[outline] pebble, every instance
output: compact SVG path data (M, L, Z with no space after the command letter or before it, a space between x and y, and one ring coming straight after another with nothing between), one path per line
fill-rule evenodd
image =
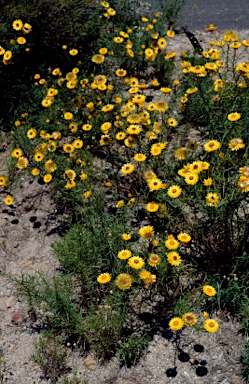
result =
M87 368L90 369L94 369L97 363L96 361L93 357L89 356L83 361L83 365Z

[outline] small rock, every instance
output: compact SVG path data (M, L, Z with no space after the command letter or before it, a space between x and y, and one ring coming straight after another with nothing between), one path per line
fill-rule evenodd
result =
M97 363L96 361L93 357L89 356L83 361L83 365L87 368L90 369L94 369Z
M23 314L19 313L20 312L16 312L12 314L11 319L11 323L14 324L20 324L24 321L24 317Z
M31 260L27 262L23 265L24 268L28 268L33 262Z

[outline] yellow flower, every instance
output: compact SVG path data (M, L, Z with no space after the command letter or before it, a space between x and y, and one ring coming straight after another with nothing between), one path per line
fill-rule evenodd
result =
M212 185L213 183L213 182L212 178L207 178L209 179L204 179L203 182L204 186L208 186L207 187Z
M28 162L29 163L27 158L23 157L19 157L18 160L17 165L16 163L17 168L22 169L26 168L28 166Z
M173 127L177 126L178 122L177 123L176 119L172 118L168 118L167 120L167 124L172 127Z
M155 177L151 177L153 178L149 178L146 180L148 184L148 186L151 192L152 191L161 189L165 189L166 188L166 184L162 183L162 182L159 178Z
M124 200L121 200L117 202L116 207L117 209L122 207L124 204Z
M97 278L97 282L101 284L105 284L111 281L111 275L108 273L104 273L100 274Z
M230 44L229 47L233 49L238 49L243 45L239 42L234 42Z
M107 135L102 135L100 140L99 141L99 142L101 146L106 145L107 145L111 144L112 140L110 136L106 134Z
M73 118L73 114L71 112L68 112L64 113L64 119L67 120L71 120Z
M215 332L219 329L219 325L217 321L213 319L208 319L204 322L204 326L203 324L205 330L210 333L214 333Z
M72 56L76 56L78 54L78 50L76 49L71 49L70 51L69 49L69 54Z
M241 114L237 112L233 112L233 113L228 114L227 118L229 119L227 120L234 122L232 121L236 121L240 119L241 118Z
M100 64L104 62L105 58L105 56L101 54L95 54L92 58L92 60L91 58L92 62L97 63L95 64Z
M122 77L126 76L127 72L126 70L122 69L117 69L115 72L118 77Z
M148 271L144 270L142 270L139 275L141 279L143 282L144 286L148 287L149 286L153 284L156 280L156 275L152 274Z
M132 163L128 163L126 164L121 168L120 172L125 175L128 174L132 173L134 171L135 167Z
M165 240L165 245L168 249L173 250L177 249L179 246L179 242L175 239L173 235L169 235L167 238L166 242Z
M44 175L43 179L45 183L49 183L52 179L52 175L51 174L48 174Z
M49 160L45 162L44 167L46 171L50 173L55 171L57 168L56 164L54 163L52 159L49 159Z
M124 38L119 36L118 37L114 37L113 41L118 44L121 44L124 40Z
M191 241L191 236L186 233L179 233L177 237L180 242L187 243L190 241Z
M175 57L177 53L175 52L169 52L163 57L167 60L169 60Z
M185 182L189 185L195 185L198 181L199 177L198 179L198 174L190 172L187 172L186 176L185 177Z
M25 44L26 43L26 39L23 37L18 37L17 39L17 43L21 45Z
M118 258L122 260L126 260L130 258L132 254L130 250L126 249L124 250L122 250L118 252Z
M41 103L43 105L41 106L47 107L51 106L52 102L53 101L46 98L44 99L43 99Z
M130 125L127 129L127 132L132 135L132 134L134 135L138 135L140 134L142 130L140 126L135 124Z
M122 239L125 241L127 241L131 239L132 235L130 234L125 233L123 234L122 235Z
M160 88L160 91L165 94L169 94L172 90L171 88L167 87L164 87Z
M151 147L150 152L153 156L157 156L161 154L162 150L161 146L156 144L153 144Z
M22 31L24 34L27 34L31 32L32 28L32 27L29 23L25 23L23 26Z
M122 131L121 131L117 133L115 137L116 137L117 140L121 140L125 139L126 135L126 133Z
M209 32L213 32L213 31L217 30L218 27L215 27L214 24L210 24L209 26L205 28L205 31Z
M155 103L156 107L156 110L160 112L166 112L168 109L168 104L163 100L159 100Z
M66 170L64 173L65 177L69 179L70 180L74 180L76 178L76 174L74 170L70 169Z
M34 160L37 162L39 162L43 160L44 156L43 152L39 151L37 151L34 156Z
M72 143L74 148L77 149L78 149L82 148L83 144L83 141L79 139L75 139L77 140L73 140L75 141Z
M104 55L108 53L108 49L105 47L99 49L99 53L102 55Z
M167 30L166 35L170 38L174 37L175 33L173 30Z
M166 45L167 43L165 38L160 38L157 40L157 44L159 48L164 49L166 48Z
M172 198L176 198L180 196L182 192L182 190L178 185L174 185L170 187L169 187L168 191L168 195Z
M113 110L114 109L114 105L110 104L108 104L102 107L102 109L103 112L109 112Z
M170 329L174 331L177 331L182 329L184 325L184 321L179 317L174 317L174 318L170 320L169 325Z
M180 160L184 160L187 156L188 153L187 148L183 147L181 147L176 150L174 155L176 159Z
M91 192L89 191L87 191L83 193L83 197L86 199L90 197L91 196Z
M129 258L128 263L129 266L134 269L141 269L144 265L144 261L141 257L137 256L132 256L134 257Z
M0 175L0 186L4 186L5 187L6 186L8 182L8 178L6 176L2 175Z
M196 323L197 319L197 316L195 314L191 312L188 312L183 314L182 319L183 321L185 326L192 326Z
M89 176L85 173L83 171L80 175L80 179L82 180L86 180L88 177Z
M220 142L216 140L211 140L204 145L204 148L207 152L211 152L216 150L220 148L221 146Z
M8 50L4 53L3 60L6 61L10 60L12 56L12 52L9 50Z
M229 147L232 151L236 151L245 147L245 144L244 144L242 139L238 138L233 138L235 139L230 140L228 145Z
M179 266L181 262L181 258L179 254L177 252L173 251L172 251L167 254L167 259L169 263L173 266Z
M159 265L161 263L161 259L159 255L158 257L158 255L153 253L154 254L150 254L147 263L148 261L148 263L151 267L155 267Z
M18 31L22 29L23 25L23 24L22 20L18 19L16 20L15 20L12 24L14 30Z
M154 212L158 211L159 207L159 204L157 203L151 202L146 205L146 210L149 212Z
M6 196L4 200L5 205L9 206L13 204L14 200L13 197L9 196Z
M138 162L142 162L145 161L147 157L145 157L147 156L141 153L138 154L134 155L134 160Z
M75 187L76 186L76 182L73 180L68 180L65 186L66 189L71 189Z
M203 285L203 291L206 295L211 297L216 295L216 291L214 287L209 285L205 285L204 287Z
M33 168L31 172L33 176L38 176L40 174L40 170L37 168Z
M90 124L85 124L82 126L82 130L86 131L90 131L92 129L92 125Z
M36 133L36 129L32 128L28 130L27 133L28 138L32 139L36 137L37 131Z
M139 235L143 238L147 239L151 238L154 234L154 227L149 225L147 226L141 227L139 231Z
M209 316L208 312L204 311L202 314L203 319L204 318L208 318Z
M74 150L75 149L72 144L66 143L63 145L63 148L64 152L68 153L72 153Z
M22 156L23 154L23 153L22 149L18 148L17 148L13 150L11 154L12 157L14 158L18 158Z
M132 279L131 275L130 275L126 273L119 274L115 282L119 289L124 290L125 290L129 289L132 285Z
M219 201L219 197L217 193L214 193L210 192L206 197L206 202L209 206L213 206L215 207L217 206Z

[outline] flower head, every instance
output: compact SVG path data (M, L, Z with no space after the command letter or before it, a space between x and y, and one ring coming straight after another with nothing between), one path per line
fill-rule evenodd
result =
M125 260L130 258L132 254L130 250L126 249L124 250L122 250L118 252L118 258L122 260Z
M141 227L139 231L139 235L143 238L147 239L151 238L154 234L154 227L149 225L147 226Z
M233 113L228 114L227 118L229 119L227 120L234 122L232 121L236 121L240 119L241 118L241 114L237 112L233 112Z
M184 325L184 321L179 317L174 317L174 318L170 320L169 325L169 326L173 331L177 331L182 329Z
M122 239L125 241L127 241L131 239L132 235L130 234L125 233L123 234L122 235Z
M147 263L148 261L148 263L151 267L155 267L159 265L161 262L161 257L158 255L153 253L151 254L150 254Z
M182 192L182 190L178 185L174 185L170 187L169 187L168 191L168 195L172 198L176 198L180 196Z
M219 141L215 140L212 140L208 142L204 145L204 149L208 152L214 151L220 148L221 147L221 143Z
M12 205L14 201L13 197L9 196L6 196L4 200L4 203L8 206Z
M209 285L205 285L204 287L203 285L203 291L206 295L211 297L216 295L216 291L214 287Z
M142 258L138 256L134 256L130 258L129 257L128 264L129 266L134 269L140 269L144 266L144 262L143 258Z
M191 312L188 312L183 314L182 319L184 323L184 325L188 326L192 326L196 323L197 319L197 316Z
M124 290L126 290L130 288L132 284L132 279L131 275L130 275L126 273L119 274L115 282L119 289Z
M229 147L232 151L236 151L245 147L245 144L244 144L242 139L238 138L233 138L235 139L230 140L228 145Z
M216 193L214 193L210 192L206 197L206 203L210 206L215 206L215 208L218 204L219 200L219 195Z
M128 174L132 173L133 172L135 168L134 164L130 163L125 164L121 169L120 172L125 175Z
M165 245L168 249L173 250L177 249L179 246L179 242L175 239L173 235L169 235L166 241L165 240Z
M215 332L219 329L219 325L217 321L213 319L208 319L204 322L204 326L203 324L205 330L210 333L214 333Z
M181 259L180 255L176 252L174 251L172 251L167 254L167 259L169 263L173 266L179 266L181 263Z
M97 282L101 284L105 284L109 282L110 282L111 278L111 275L108 273L104 273L100 274L97 278Z
M23 24L22 20L18 19L16 20L15 20L12 24L14 30L18 31L22 29L23 25Z
M191 236L186 233L179 233L177 237L180 242L187 243L191 240Z

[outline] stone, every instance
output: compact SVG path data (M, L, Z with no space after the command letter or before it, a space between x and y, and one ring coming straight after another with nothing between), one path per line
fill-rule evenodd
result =
M89 356L83 361L83 365L87 368L90 369L94 369L97 363L96 361L93 357Z

